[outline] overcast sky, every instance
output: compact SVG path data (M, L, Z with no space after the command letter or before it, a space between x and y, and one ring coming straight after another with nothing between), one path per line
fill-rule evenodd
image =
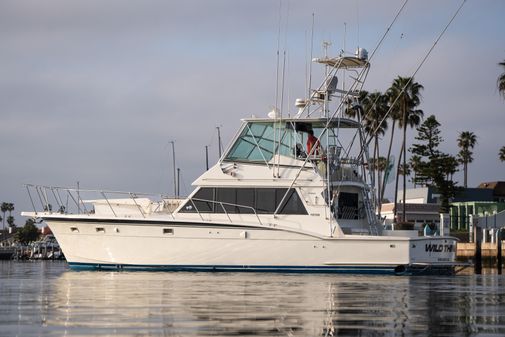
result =
M322 55L322 40L333 42L329 52L334 55L344 48L351 53L359 46L372 51L404 0L376 1L275 1L271 0L173 1L17 1L2 0L0 9L0 201L15 202L17 225L24 224L18 212L32 209L22 184L29 183L74 187L78 180L81 187L173 194L170 140L175 140L177 165L182 170L182 194L192 191L191 183L205 168L204 145L210 145L211 162L216 162L218 153L216 127L220 125L225 146L240 125L240 118L252 115L265 116L275 103L276 59L280 23L280 46L287 54L285 108L292 113L295 98L304 96L305 68L312 18L314 12L314 56ZM457 154L456 139L460 131L472 131L478 136L474 162L469 167L469 186L475 186L484 181L505 180L505 164L498 161L498 149L505 144L505 103L496 90L496 79L503 70L497 64L505 59L505 2L468 0L415 79L425 87L421 108L427 116L434 114L442 125L443 151ZM397 75L410 76L462 1L411 0L375 56L365 89L385 91ZM415 133L412 129L409 139L411 145ZM461 171L456 177L459 182L463 180Z

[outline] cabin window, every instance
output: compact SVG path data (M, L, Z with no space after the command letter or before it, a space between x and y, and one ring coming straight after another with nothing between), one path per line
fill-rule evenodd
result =
M163 234L168 235L173 235L174 233L174 229L172 228L163 228Z
M253 188L239 188L241 189L236 189L237 195L236 193L237 199L237 203L235 204L245 206L243 207L237 207L237 212L239 213L246 214L250 214L255 212L253 210L255 206L255 189Z
M182 213L190 213L194 212L207 213L227 213L234 214L238 213L245 214L249 214L254 213L254 209L258 214L273 214L281 202L287 191L288 193L284 201L279 209L279 214L308 214L296 190L283 188L201 188L195 195L191 201L190 199L180 211Z
M228 213L236 213L236 209L235 205L237 204L236 189L230 188L216 188L216 198L215 200L221 202L214 205L215 209L215 213L224 213L225 211Z
M257 202L256 203L256 212L263 214L271 214L275 212L277 204L276 199L276 189L270 188L264 188L260 189L256 189Z
M210 213L214 212L214 203L210 201L214 200L214 188L202 188L194 195L193 199L188 202L184 207L187 212L191 212Z
M280 209L280 214L307 214L302 202L296 190L291 189L285 199ZM280 203L285 194L286 190L282 190L282 194L279 194L279 190L277 190L278 196L277 194L278 203Z
M338 218L343 219L359 219L359 207L358 194L356 193L340 192L338 202Z

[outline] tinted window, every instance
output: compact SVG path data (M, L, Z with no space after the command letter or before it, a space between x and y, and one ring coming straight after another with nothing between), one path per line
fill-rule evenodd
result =
M295 189L290 189L288 194L281 205L279 213L282 214L308 214L298 194ZM284 194L286 190L283 190L284 192L278 199L277 203L280 203Z
M243 207L237 207L237 212L246 214L250 213L254 213L252 207L253 209L255 206L255 189L251 188L239 188L241 189L237 189L237 200L236 204L251 207L251 208Z
M209 213L222 213L226 212L232 214L236 213L249 214L254 213L254 208L258 214L273 214L282 200L288 189L284 188L260 188L256 189L252 188L202 188L197 191L192 200L189 200L181 210L182 213L194 212ZM279 210L278 214L307 214L306 210L298 194L295 189L290 189Z
M222 204L218 203L215 204L215 213L224 213L224 209L229 213L236 213L236 207L228 204L233 204L233 205L237 204L236 199L236 189L232 188L216 188L216 201L222 202Z
M181 210L181 212L198 212L203 212L208 213L214 211L214 204L210 201L214 200L214 188L202 188L193 196L193 200L189 200Z
M275 212L276 206L276 196L275 189L271 188L263 188L259 189L256 189L256 212L263 214L271 214Z
M347 219L358 219L358 194L354 193L341 192L339 195L338 208L339 212L338 213L338 218Z

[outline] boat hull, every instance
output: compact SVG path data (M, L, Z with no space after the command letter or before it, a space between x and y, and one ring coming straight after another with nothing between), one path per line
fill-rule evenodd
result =
M58 241L72 269L123 270L221 271L271 272L405 274L443 270L450 272L455 256L455 239L448 237L428 237L416 238L349 235L341 238L325 238L277 229L250 227L238 225L221 225L202 223L157 222L126 220L112 222L107 220L57 219L47 221Z

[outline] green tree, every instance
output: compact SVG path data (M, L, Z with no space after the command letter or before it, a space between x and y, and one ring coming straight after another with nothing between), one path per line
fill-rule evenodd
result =
M497 82L497 86L499 91L501 95L505 98L505 60L503 61L498 64L504 68L504 72L498 77Z
M345 109L344 112L346 116L356 119L359 123L361 123L363 116L364 112L364 108L361 104L366 101L367 97L370 94L366 91L364 90L359 93L359 96L357 100L353 99L349 99L346 103Z
M499 152L499 158L503 163L505 160L505 146L501 147L501 148Z
M9 216L11 216L11 212L15 210L14 204L12 203L7 203L7 208L8 206L7 211L9 212Z
M10 227L14 227L15 225L14 221L15 221L14 217L9 215L7 218L7 222Z
M457 172L458 162L455 157L441 152L438 148L443 141L439 131L440 124L432 114L425 120L421 126L417 128L418 135L414 138L420 142L412 145L410 151L416 158L416 176L422 177L424 183L429 186L434 186L441 195L441 212L447 212L449 209L449 199L454 196L456 192L456 186L452 179L455 172Z
M473 162L473 152L471 151L474 147L476 143L476 137L474 133L469 131L464 131L459 134L458 141L458 147L460 148L460 152L458 154L458 159L461 164L463 164L464 174L464 187L467 188L468 166L469 163Z
M390 89L388 89L388 94L392 106L392 110L398 119L399 127L403 129L403 136L402 145L398 162L397 171L395 197L395 213L396 215L398 183L400 168L403 160L403 167L407 167L406 151L407 147L406 140L407 126L413 128L419 125L423 116L423 111L419 109L415 109L420 105L421 99L421 91L425 87L414 81L414 77L402 77L400 76L394 80ZM406 200L406 175L403 175L403 211L402 218L404 222L406 218L406 209L405 204Z
M5 219L5 214L8 210L9 208L9 204L6 202L2 202L0 209L3 214L2 221L3 226L3 230L5 230L5 223L6 217Z
M422 175L420 170L422 165L420 156L413 154L415 155L412 155L409 161L409 165L412 170L412 172L414 175L411 181L413 184L415 189L417 185L421 186L425 186L427 178L426 177Z
M40 235L39 229L37 228L33 219L30 219L26 220L25 225L16 232L16 239L20 242L24 244L27 244L34 241L38 240L38 239Z

